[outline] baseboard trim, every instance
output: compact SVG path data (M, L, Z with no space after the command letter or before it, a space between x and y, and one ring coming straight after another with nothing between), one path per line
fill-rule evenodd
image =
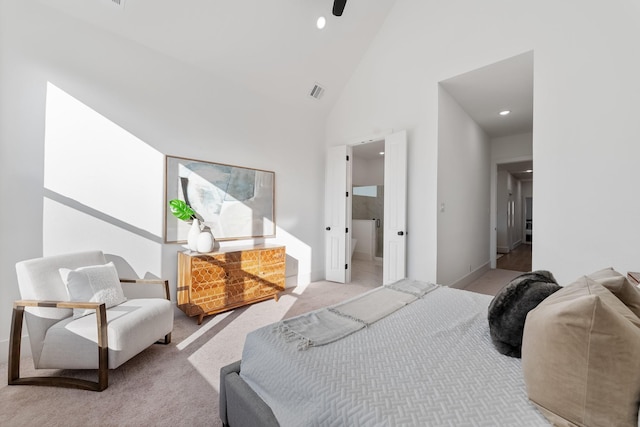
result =
M285 288L291 288L295 287L299 285L307 285L312 282L310 273L300 273L292 275L285 277Z
M449 285L449 287L459 289L465 289L469 285L486 273L486 272L490 270L490 262L487 262L470 273L453 283Z

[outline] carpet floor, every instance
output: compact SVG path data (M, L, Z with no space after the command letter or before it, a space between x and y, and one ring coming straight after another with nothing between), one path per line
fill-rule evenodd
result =
M7 386L7 363L0 364L0 425L5 427L38 425L45 426L221 426L218 409L219 391L219 371L222 366L240 359L246 334L259 327L290 317L339 302L372 289L372 284L340 284L328 282L316 282L288 290L280 296L279 301L270 300L206 318L199 327L195 318L189 318L176 308L172 341L169 345L155 344L118 368L109 372L109 386L104 392L97 392L51 387L21 386ZM54 373L95 380L97 371L66 371L34 370L32 358L26 357L21 360L21 377Z
M381 267L373 264L369 269L365 264L357 270L359 280L346 285L323 281L285 290L278 302L270 300L209 317L199 326L194 318L189 318L176 308L172 342L168 345L153 345L117 369L110 371L109 386L103 393L51 387L21 386L7 386L7 363L0 364L0 426L7 426L178 426L222 426L219 416L219 370L223 366L240 359L246 334L255 329L280 320L343 301L378 286ZM493 294L518 273L503 271L491 272L468 287L470 291ZM26 357L21 360L21 376L45 375L56 371L34 370L32 358ZM96 371L65 371L59 374L95 380Z

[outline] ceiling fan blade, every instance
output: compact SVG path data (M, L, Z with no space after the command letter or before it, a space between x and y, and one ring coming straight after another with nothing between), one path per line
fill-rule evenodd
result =
M342 16L346 4L346 0L334 0L333 9L333 15L338 16Z

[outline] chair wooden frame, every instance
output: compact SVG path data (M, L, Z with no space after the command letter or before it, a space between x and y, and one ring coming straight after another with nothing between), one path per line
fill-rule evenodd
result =
M14 302L9 347L8 374L8 385L26 385L53 386L88 390L93 391L104 391L108 386L108 336L107 332L106 307L104 303L91 302L57 301L19 300ZM98 340L97 346L98 352L98 382L75 378L58 376L52 376L20 377L20 363L22 332L25 307L39 307L69 309L77 308L82 309L95 309L96 313ZM167 280L145 279L119 279L123 283L156 284L164 284L165 299L170 300L169 284ZM158 343L166 344L171 343L171 331Z

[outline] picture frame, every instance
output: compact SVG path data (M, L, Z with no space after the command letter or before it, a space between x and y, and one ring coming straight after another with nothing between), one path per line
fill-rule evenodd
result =
M185 243L191 223L176 218L172 213L168 203L174 199L184 200L195 212L197 217L204 226L209 227L217 241L224 241L275 237L276 230L275 211L275 172L181 157L166 155L165 160L164 243Z

